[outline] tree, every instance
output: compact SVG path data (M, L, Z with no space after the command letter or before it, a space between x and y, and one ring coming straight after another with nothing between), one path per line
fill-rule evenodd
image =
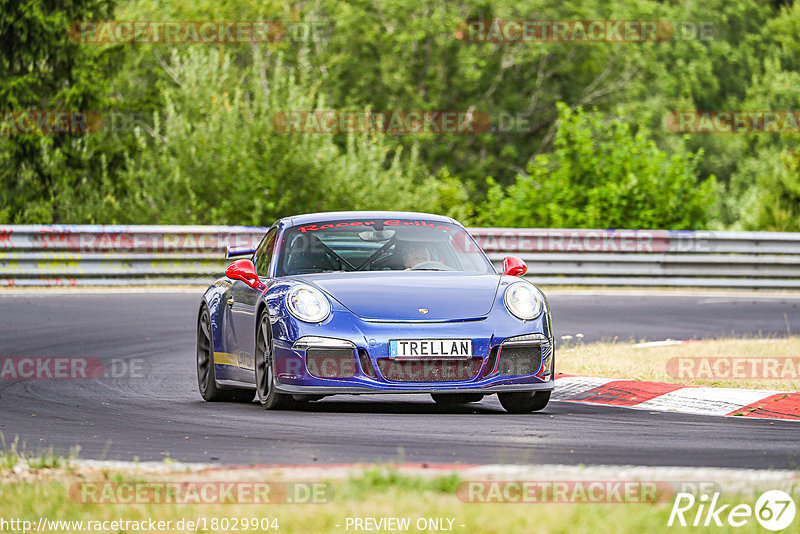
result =
M70 207L69 219L105 223L234 224L267 225L282 216L314 211L368 209L427 209L453 215L466 214L467 195L460 183L445 172L434 178L420 163L416 148L406 151L384 134L348 134L344 148L336 143L332 135L316 133L284 133L274 124L281 112L304 110L312 112L329 108L310 76L296 77L292 67L285 65L279 54L267 65L264 54L254 54L255 62L247 68L237 67L229 54L217 48L193 47L182 51L174 50L164 65L172 81L163 91L164 110L153 114L152 126L143 125L135 130L136 148L126 153L125 162L116 179L97 187L76 188Z
M514 184L506 188L491 180L488 198L479 211L479 223L489 226L595 228L646 228L687 229L704 227L709 220L714 188L714 179L699 183L695 171L702 155L679 151L671 156L657 147L644 130L634 132L630 125L618 119L609 119L600 113L585 113L581 107L574 111L562 103L558 103L559 120L553 153L539 155L528 168L528 173L518 176Z
M18 0L0 0L0 112L59 111L85 112L90 111L100 112L106 100L110 84L108 76L112 69L109 50L92 49L70 39L69 30L72 23L87 20L109 20L112 16L113 0L79 0L26 2ZM55 207L60 194L72 188L82 175L99 167L99 159L87 159L84 140L69 134L0 134L0 187L3 191L0 201L0 222L29 222L58 221L58 211Z

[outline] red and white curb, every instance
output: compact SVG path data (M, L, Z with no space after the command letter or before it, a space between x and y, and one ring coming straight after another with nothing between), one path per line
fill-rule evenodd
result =
M740 417L800 421L800 393L750 389L696 387L677 384L618 379L569 376L556 377L553 400L625 407L644 410L718 416L736 416Z

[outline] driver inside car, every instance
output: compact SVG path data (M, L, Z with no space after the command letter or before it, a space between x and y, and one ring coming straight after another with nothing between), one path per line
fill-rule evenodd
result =
M406 270L411 269L425 263L432 261L430 250L424 245L413 245L406 249L403 254L403 260Z

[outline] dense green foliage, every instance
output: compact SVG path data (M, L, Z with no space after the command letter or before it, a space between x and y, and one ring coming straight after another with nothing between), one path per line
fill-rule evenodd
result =
M73 20L104 19L113 15L112 0L72 0L60 2L21 2L17 0L0 0L0 112L32 110L96 110L104 107L111 82L108 65L112 51L86 48L69 40L68 29ZM87 152L85 141L72 136L0 135L0 221L50 222L59 216L58 196L63 192L73 190L81 176L90 176L98 161L95 157L107 148Z
M555 148L552 153L538 155L530 165L526 174L518 177L514 184L506 188L491 180L487 202L482 208L479 222L487 226L517 227L618 228L628 227L643 228L694 228L703 224L713 193L713 179L697 185L696 168L700 156L687 152L682 146L671 156L658 149L642 129L634 135L629 125L617 119L607 120L600 113L586 114L579 107L574 113L564 104L558 104L560 125L554 141Z
M0 134L0 224L41 222L267 224L279 216L308 211L346 209L411 209L451 214L466 223L503 226L800 230L800 167L796 134L677 134L666 127L666 118L676 110L800 110L800 3L757 0L567 2L498 0L494 1L326 0L292 3L249 0L170 2L163 0L118 0L113 10L105 0L77 0L66 2L0 0L0 111L53 109L135 113L135 121L88 135ZM493 130L477 134L285 134L275 129L273 117L286 110L476 110L492 116ZM278 44L81 44L67 38L71 22L107 19L165 21L190 20L281 20L288 33ZM473 43L455 37L465 20L671 20L679 32L665 42L581 42ZM714 30L705 36L692 33L704 26Z

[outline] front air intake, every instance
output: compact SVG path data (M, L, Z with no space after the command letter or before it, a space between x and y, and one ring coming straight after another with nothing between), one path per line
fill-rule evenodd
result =
M306 361L308 372L315 377L324 378L351 378L355 375L356 369L355 357L353 349L347 348L309 348L306 352Z
M517 376L535 374L539 369L541 365L542 353L541 346L537 345L512 345L508 346L501 346L499 353L498 373L503 375L510 376Z
M489 362L492 366L489 375L520 376L537 374L541 370L543 365L546 367L544 377L549 376L552 359L552 340L541 334L529 334L506 339L497 349L497 355L493 362Z

